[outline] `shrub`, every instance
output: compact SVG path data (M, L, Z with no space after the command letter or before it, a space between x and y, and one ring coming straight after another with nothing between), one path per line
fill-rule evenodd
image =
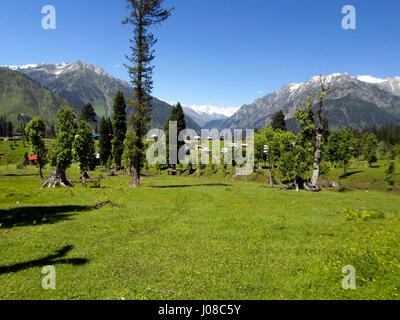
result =
M204 173L205 176L209 177L215 174L215 170L210 166L207 166Z
M358 220L367 221L375 219L383 219L385 215L381 212L377 212L371 211L364 209L347 209L344 211L346 218L347 221L351 221Z
M385 172L385 180L389 185L392 188L395 184L394 178L395 170L395 166L394 161L390 161L389 165Z

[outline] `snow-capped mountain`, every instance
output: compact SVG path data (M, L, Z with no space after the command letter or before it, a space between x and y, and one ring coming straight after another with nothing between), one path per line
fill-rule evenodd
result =
M47 64L43 63L39 64L30 64L19 66L3 66L15 71L32 70L45 72L50 75L59 76L64 73L78 70L83 68L84 69L91 70L99 75L106 76L112 78L112 76L104 71L101 67L79 60L71 64L64 62L57 64Z
M381 79L370 76L351 76L347 74L336 73L322 77L330 86L326 102L326 108L329 112L327 116L331 129L345 127L358 128L381 125L392 122L398 122L400 118L400 77ZM269 94L249 105L244 105L231 117L221 122L218 128L258 128L263 127L271 121L274 113L282 110L288 120L293 118L296 109L304 105L311 92L314 98L320 93L320 76L315 76L307 81L300 83L293 83L285 85L279 91Z
M66 99L79 109L83 107L87 102L92 104L98 116L108 115L112 114L113 101L117 91L122 91L126 98L133 98L133 91L131 86L124 80L118 79L107 73L101 67L79 60L73 63L45 64L30 64L22 66L4 66L10 69L21 73L58 95ZM163 101L154 98L151 102L153 125L163 127L171 111L171 106ZM186 120L189 127L199 131L199 125L188 116Z
M208 123L212 121L221 120L219 121L229 118L238 108L220 108L213 106L201 106L191 105L189 106L183 106L184 113L191 117L195 121L202 127L204 127Z

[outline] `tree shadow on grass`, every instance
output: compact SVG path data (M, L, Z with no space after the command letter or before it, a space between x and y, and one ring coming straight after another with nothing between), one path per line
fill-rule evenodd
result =
M182 188L195 187L212 186L232 186L228 184L218 183L214 183L216 184L201 184L183 185L174 185L156 186L149 186L149 188L157 188L161 189L174 188Z
M354 172L349 172L346 174L341 175L339 178L342 179L346 178L359 173L363 173L365 171L352 171Z
M36 267L41 267L49 265L64 264L70 264L74 266L85 265L89 260L84 258L80 258L60 259L60 258L64 257L67 253L73 249L73 245L68 245L57 251L53 254L51 254L43 258L38 259L24 262L15 264L8 266L0 266L0 275L8 273L13 273L18 272L22 270L25 270Z
M76 215L70 212L79 212L92 210L95 208L88 206L79 206L67 205L65 206L47 206L29 207L17 207L6 210L0 210L0 222L1 228L9 228L25 226L36 225L49 224L53 224L63 220L69 220L71 216Z
M0 175L0 177L29 177L38 176L38 174L26 174L23 173L19 174L8 174Z

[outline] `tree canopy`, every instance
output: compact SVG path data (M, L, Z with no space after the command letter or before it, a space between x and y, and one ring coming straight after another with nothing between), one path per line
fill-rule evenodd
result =
M34 117L28 124L25 129L25 135L28 142L30 146L31 155L37 156L37 162L39 169L40 177L43 178L42 169L48 160L46 158L47 150L45 146L44 140L46 133L46 126L44 121L39 117Z
M82 120L87 122L90 124L96 123L97 121L97 116L94 109L90 103L87 103L82 109L80 113L79 120Z
M282 110L280 110L273 115L272 124L271 122L271 127L275 130L279 129L283 131L287 131L286 123L285 120L285 116Z

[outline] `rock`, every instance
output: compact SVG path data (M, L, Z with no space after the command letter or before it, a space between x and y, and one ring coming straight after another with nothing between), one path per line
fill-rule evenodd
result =
M333 188L338 189L340 188L339 183L335 181L331 181L329 185L329 187Z

